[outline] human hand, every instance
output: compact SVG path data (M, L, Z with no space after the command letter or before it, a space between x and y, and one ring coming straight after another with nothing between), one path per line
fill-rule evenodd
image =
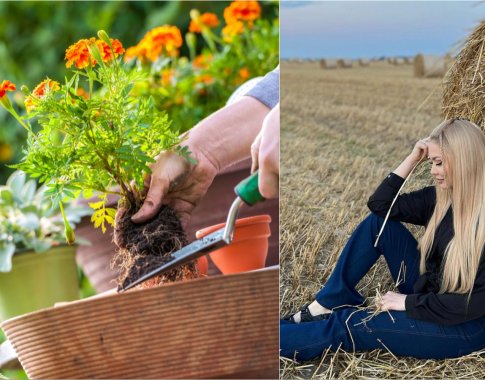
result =
M132 221L136 223L142 223L147 221L154 217L158 212L164 203L172 207L179 217L183 228L185 229L190 219L191 213L203 196L204 196L217 173L217 169L210 159L194 146L188 148L198 163L195 165L190 165L186 159L174 152L162 152L156 158L156 162L150 165L152 173L146 176L144 182L144 191L146 195L143 205L137 213L132 216Z
M428 156L428 148L427 144L429 140L429 138L425 138L427 139L422 139L417 142L416 143L412 151L409 156L410 159L416 164L420 162Z
M405 311L405 303L406 295L389 291L381 298L380 305L379 305L381 310L386 311L392 310L399 311Z
M262 125L262 129L254 141L251 146L252 164L251 173L259 169L259 182L258 186L261 194L264 198L269 199L278 197L279 193L279 140L280 116L279 103L265 118Z

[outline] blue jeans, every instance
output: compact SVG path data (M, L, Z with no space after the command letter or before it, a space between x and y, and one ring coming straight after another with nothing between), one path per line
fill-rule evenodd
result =
M363 304L364 299L355 288L360 280L378 259L380 255L384 256L394 281L400 280L399 291L404 294L412 294L415 281L419 276L419 253L416 240L406 228L398 222L388 221L380 238L378 246L374 247L376 237L382 225L383 219L371 213L356 229L344 248L335 268L326 285L316 294L316 300L325 307L334 310L328 320L296 324L281 320L280 329L280 347L282 356L302 360L309 360L319 356L328 348L335 351L339 346L346 351L368 351L379 348L388 349L395 355L427 359L442 359L462 356L485 347L485 317L453 326L445 326L434 323L408 318L405 311L395 311L379 313L367 321L362 321L369 316L368 312L354 307ZM405 266L405 277L403 280L403 268Z

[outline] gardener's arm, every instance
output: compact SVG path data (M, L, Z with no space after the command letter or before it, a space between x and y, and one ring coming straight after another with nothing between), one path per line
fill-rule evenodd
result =
M133 222L140 223L146 221L155 216L162 204L168 204L178 212L183 226L187 225L192 211L206 192L216 174L224 168L249 156L251 145L261 128L263 121L269 112L270 108L255 98L248 96L243 96L240 100L219 110L203 120L188 132L186 140L180 144L187 147L197 161L197 165L189 165L184 158L174 153L164 152L159 155L156 162L151 166L152 174L145 179L145 187L149 189L142 208L132 218Z

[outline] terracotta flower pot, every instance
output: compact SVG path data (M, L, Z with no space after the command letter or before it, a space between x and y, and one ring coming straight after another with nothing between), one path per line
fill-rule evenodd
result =
M229 245L216 250L210 253L211 259L223 274L230 274L237 273L264 268L268 249L268 239L271 234L269 226L272 218L268 215L258 215L237 220L233 242ZM226 223L222 223L202 229L196 232L196 237L199 239L215 231L224 227Z
M199 275L199 276L203 276L207 275L208 269L208 260L206 256L203 256L198 259L197 260L196 265Z

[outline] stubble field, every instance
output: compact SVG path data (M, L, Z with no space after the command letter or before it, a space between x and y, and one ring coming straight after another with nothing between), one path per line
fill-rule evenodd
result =
M366 205L367 199L386 175L397 167L418 140L427 136L440 121L441 79L414 78L412 65L393 66L385 62L373 62L369 67L355 67L348 69L323 70L315 63L283 63L281 69L281 138L280 257L281 269L280 282L281 314L285 315L299 309L304 303L312 301L314 295L327 280L342 248L357 225L369 212ZM423 378L485 378L485 360L478 354L454 360L438 361L397 358L384 349L368 353L325 352L322 358L303 364L281 359L281 374L282 378ZM370 305L377 294L396 289L383 262L379 262L357 288L367 297ZM403 190L408 191L432 184L428 164L422 164ZM421 230L411 229L418 236Z

